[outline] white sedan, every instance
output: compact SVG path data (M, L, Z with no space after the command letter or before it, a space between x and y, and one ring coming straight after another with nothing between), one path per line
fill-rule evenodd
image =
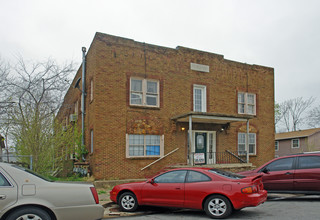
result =
M99 203L98 195L95 188L92 184L85 184L63 183L51 182L46 180L29 170L15 165L4 163L0 163L0 218L6 220L27 220L31 219L38 220L95 220L103 218L104 208Z

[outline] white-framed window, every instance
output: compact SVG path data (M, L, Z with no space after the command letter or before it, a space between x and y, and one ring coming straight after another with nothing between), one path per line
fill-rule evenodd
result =
M127 134L126 137L127 141L126 142L127 148L126 153L128 158L133 157L159 157L163 156L164 150L164 136L162 135L143 135L131 134Z
M243 114L256 115L256 95L252 93L250 93L238 92L238 112L239 114Z
M91 79L90 84L90 101L93 101L93 79Z
M78 115L79 103L79 101L76 101L75 103L75 107L74 114Z
M90 132L90 149L92 154L94 150L94 138L93 140L94 136L93 129L91 129Z
M299 139L292 139L291 142L291 147L294 148L300 148L300 143Z
M275 141L275 151L278 151L279 149L279 141Z
M247 134L245 133L238 133L238 150L239 154L242 154L242 152L246 151L246 140ZM255 155L256 153L256 133L249 133L249 154L251 155Z
M206 95L206 86L200 85L194 85L193 88L193 111L198 112L205 112L207 111L206 104L207 106Z
M157 80L145 79L134 78L130 78L130 105L145 106L155 107L159 107L159 81Z

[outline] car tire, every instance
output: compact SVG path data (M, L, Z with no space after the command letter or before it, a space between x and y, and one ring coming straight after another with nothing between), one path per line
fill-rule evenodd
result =
M16 219L27 220L31 219L38 220L52 220L51 216L44 210L36 207L32 207L28 206L30 207L24 207L14 211L13 213L9 214L6 220L18 220Z
M119 205L121 209L122 210L128 212L132 212L136 210L138 206L138 203L136 197L133 193L129 192L126 192L122 194L119 199Z
M232 206L230 202L226 197L219 195L213 195L206 199L204 206L204 209L206 213L209 217L218 219L225 218L231 214L232 212Z

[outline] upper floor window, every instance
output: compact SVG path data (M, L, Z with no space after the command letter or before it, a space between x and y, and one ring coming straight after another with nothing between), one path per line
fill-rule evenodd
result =
M292 139L291 143L291 147L294 148L299 148L300 146L300 144L299 139Z
M164 149L163 151L164 146L163 139L163 134L162 136L158 135L140 135L131 134L127 135L127 157L158 157L163 156L163 155Z
M155 107L159 107L159 81L146 79L131 78L130 83L130 105L147 106Z
M193 88L193 111L198 112L205 112L207 111L206 106L206 86L200 85L194 85Z
M247 93L239 92L238 95L238 113L241 114L245 114L256 115L256 95L251 93Z
M93 129L91 129L90 132L90 150L92 154L94 150L94 139L93 141L94 136Z
M246 151L246 147L247 135L246 133L238 133L238 150L239 154L240 154L245 151ZM251 155L255 155L256 153L256 134L254 133L249 133L249 144L249 154Z
M90 101L93 101L93 81L91 78L90 85Z
M75 107L74 114L78 115L79 103L79 101L76 101L75 103Z
M279 149L279 141L275 141L275 151L278 151Z

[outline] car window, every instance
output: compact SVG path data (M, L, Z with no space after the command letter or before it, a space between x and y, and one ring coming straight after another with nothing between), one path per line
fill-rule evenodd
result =
M35 176L41 179L49 182L53 182L52 180L48 179L48 178L41 175L29 169L15 165L12 165L12 167L13 167L26 172Z
M173 171L165 173L155 178L154 181L156 183L184 183L187 171L185 170L176 170L178 171Z
M288 170L293 169L293 164L295 157L291 157L289 158L285 158L274 161L266 166L266 168L270 171L277 171Z
M188 174L187 178L187 182L200 182L211 181L211 178L204 174L199 172L193 171L189 171Z
M305 169L316 168L320 168L320 157L318 156L305 156L303 157L299 157L299 162L298 169Z
M231 172L226 171L217 169L212 169L208 171L211 172L220 176L221 176L231 179L240 179L245 178L245 176Z
M11 186L7 179L1 174L3 173L0 173L0 186Z

